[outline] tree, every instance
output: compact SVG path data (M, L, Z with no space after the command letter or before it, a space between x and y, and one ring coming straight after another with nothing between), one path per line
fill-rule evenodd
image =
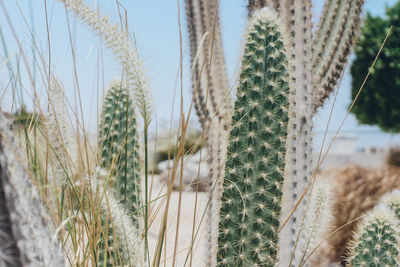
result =
M373 125L377 125L383 130L389 132L400 132L400 1L392 7L386 9L386 18L375 17L368 13L355 48L355 59L351 65L352 85L352 99L354 99L368 72L370 66L377 54L390 26L393 25L393 29L377 62L371 74L354 106L351 111L361 123Z

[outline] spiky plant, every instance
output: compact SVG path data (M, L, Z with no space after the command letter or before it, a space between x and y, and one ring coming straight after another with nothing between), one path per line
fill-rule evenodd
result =
M276 13L266 8L256 13L249 24L241 71L230 136L227 159L219 227L220 231L218 240L219 246L217 258L219 265L228 266L257 266L272 265L276 264L278 233L280 214L280 204L285 164L285 159L288 113L289 73L286 53L287 49L287 41L279 19Z
M347 266L400 266L400 256L398 220L396 219L391 211L384 208L377 207L365 216L359 226L349 250L349 255L347 261Z
M117 197L120 201L130 213L136 224L138 224L140 216L140 208L142 207L140 186L141 187L140 175L139 148L136 124L136 118L132 100L128 91L121 87L121 82L115 82L110 87L105 97L98 140L100 141L101 160L101 167L110 172L110 177L114 177L112 183L116 193Z
M219 18L219 0L185 0L186 15L189 34L191 59L192 83L196 113L203 128L204 141L206 149L208 153L202 156L207 159L209 170L209 195L210 200L208 210L208 246L207 253L208 265L215 266L215 257L210 256L217 251L217 243L218 229L214 226L218 224L220 202L222 191L222 181L224 176L227 142L232 111L230 92L225 65L224 58Z
M5 266L64 266L64 258L60 250L59 244L53 240L49 215L41 202L37 191L35 187L31 182L27 167L23 163L22 159L17 152L17 147L14 143L10 129L10 124L8 124L0 112L0 208L1 212L0 221L0 265Z

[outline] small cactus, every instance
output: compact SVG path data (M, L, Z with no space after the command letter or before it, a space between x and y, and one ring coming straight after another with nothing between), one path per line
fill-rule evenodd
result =
M399 266L400 264L399 235L398 222L391 211L385 208L379 206L364 217L355 236L353 243L350 248L347 263L348 266Z
M255 266L274 265L276 261L279 222L280 218L280 203L282 192L282 185L284 174L288 111L289 76L286 49L285 33L276 14L269 9L265 8L255 13L248 27L248 35L244 52L242 68L233 118L223 188L222 203L219 226L220 231L219 235L218 264L225 266Z
M139 211L142 206L141 201L140 188L141 184L140 180L139 163L139 147L137 138L136 119L133 104L129 94L126 89L122 88L119 83L113 83L107 93L105 98L99 135L101 156L101 167L110 171L110 177L115 176L114 186L117 197L120 201L130 213L136 222L138 222L138 215Z

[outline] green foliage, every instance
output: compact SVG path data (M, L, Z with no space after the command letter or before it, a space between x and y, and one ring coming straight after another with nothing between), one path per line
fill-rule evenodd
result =
M363 220L359 229L356 233L356 237L352 246L348 260L348 266L399 266L400 263L399 258L400 254L399 250L397 221L394 217L391 211L382 209L384 210L375 210L369 213Z
M276 14L266 9L254 14L253 21L249 23L248 35L243 58L242 68L233 118L227 159L219 227L220 231L218 241L219 246L217 258L219 266L272 266L276 261L280 207L285 159L286 135L287 137L289 79L287 59L283 34L278 21Z
M360 96L353 107L352 111L361 123L373 125L377 125L383 130L389 132L400 132L400 24L400 2L386 10L386 18L375 17L368 13L355 50L356 57L351 66L352 84L352 98L354 99L368 72L370 66L376 56L390 26L393 25L393 29L381 54Z
M116 196L119 200L131 214L134 222L138 224L138 212L142 205L141 202L140 192L139 149L137 137L136 120L133 104L128 92L119 85L115 83L108 92L105 98L102 117L102 123L100 129L99 137L101 150L101 167L110 171L110 177L115 177L114 186Z

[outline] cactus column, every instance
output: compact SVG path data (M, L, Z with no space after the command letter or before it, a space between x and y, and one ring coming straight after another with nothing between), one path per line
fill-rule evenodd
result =
M280 207L285 160L288 113L289 76L286 52L284 30L275 13L269 9L265 8L255 13L248 27L248 34L243 58L242 67L232 123L224 183L224 189L220 214L218 246L218 264L225 266L273 266L276 262Z
M222 182L224 175L228 133L228 128L230 125L232 105L226 71L222 46L222 40L219 23L218 8L219 0L186 0L185 3L190 43L193 93L196 112L202 125L204 132L205 145L207 154L203 155L207 160L209 167L210 200L207 213L208 217L208 240L206 260L207 264L211 266L216 266L215 255L217 251L217 243L218 229L214 226L218 225L220 202L222 191Z
M105 98L102 116L102 121L99 134L101 157L101 167L110 171L110 177L115 176L114 186L117 198L129 212L132 217L134 222L138 227L140 210L142 206L140 192L141 185L139 167L139 147L137 138L136 121L134 109L132 101L127 90L121 87L119 82L112 84Z

